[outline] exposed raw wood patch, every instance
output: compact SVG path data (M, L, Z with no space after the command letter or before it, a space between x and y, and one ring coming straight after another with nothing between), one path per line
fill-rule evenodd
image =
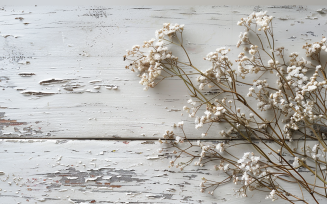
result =
M4 129L3 128L3 127L14 126L25 125L28 123L24 122L17 122L17 120L11 120L1 119L3 118L5 114L4 112L0 112L0 130Z
M34 75L35 75L35 73L21 72L23 73L19 73L20 76L25 77L30 77Z
M57 93L49 92L35 91L22 91L21 94L28 95L43 96L49 96Z
M44 85L55 84L64 83L72 79L45 79L47 80L43 80L39 82L39 84Z

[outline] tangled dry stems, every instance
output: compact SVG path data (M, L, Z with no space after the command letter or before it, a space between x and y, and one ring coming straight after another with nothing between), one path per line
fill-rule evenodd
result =
M203 166L211 162L216 162L215 169L226 173L226 178L221 181L213 181L204 178L200 185L201 192L208 191L212 194L217 187L227 183L234 183L239 187L236 193L242 197L246 197L249 191L259 190L267 192L266 199L274 200L283 199L292 203L299 201L309 203L306 196L311 196L312 200L319 204L317 197L327 198L327 184L326 180L327 166L326 156L327 146L324 139L324 135L327 131L326 121L327 117L326 94L327 82L325 70L327 66L322 53L327 52L325 36L320 42L304 45L307 59L299 57L298 53L290 53L287 59L283 47L276 47L273 31L273 17L264 12L253 13L239 21L237 25L245 27L245 32L240 34L237 47L243 46L245 51L240 53L234 63L228 57L230 49L223 47L207 55L204 59L212 64L209 70L202 71L194 66L183 44L184 25L165 23L162 29L156 31L156 38L144 42L143 46L133 46L123 58L131 63L126 68L139 73L140 84L144 85L144 90L154 87L164 79L172 77L179 77L188 89L191 97L183 108L195 121L195 129L207 127L207 131L201 135L205 137L214 123L223 123L228 129L218 130L220 137L241 139L241 143L233 144L222 142L216 145L199 141L195 142L189 140L183 129L184 122L176 124L182 131L182 135L177 135L172 131L167 131L160 142L174 148L175 159L170 162L170 166L182 169L191 164ZM187 61L182 61L169 50L169 46L178 46L185 54ZM249 151L240 156L234 155L233 149L242 144L248 145ZM275 77L276 83L272 84L266 80L260 79L268 73ZM282 186L285 181L299 190L292 192L287 190ZM205 89L220 90L209 97L203 93ZM313 181L305 178L306 172L310 172L314 177ZM189 161L178 161L183 154L189 157ZM241 90L240 85L248 88L248 94ZM257 101L257 109L250 105L252 101ZM268 152L263 150L256 141L260 141ZM249 75L256 77L252 82L248 82ZM201 148L200 154L191 150L195 148ZM191 79L197 75L197 84ZM286 155L290 155L294 159L288 160ZM205 110L203 114L199 113L204 106Z

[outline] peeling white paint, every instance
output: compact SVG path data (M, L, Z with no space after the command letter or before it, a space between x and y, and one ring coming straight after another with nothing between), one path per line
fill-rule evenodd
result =
M208 65L201 59L210 51L222 46L232 47L232 54L237 55L241 50L235 49L235 44L242 29L234 25L238 19L255 10L268 10L275 18L276 25L273 30L279 35L278 44L287 47L289 52L298 51L306 41L315 41L325 34L326 9L319 6L298 7L294 6L224 7L152 7L140 9L131 7L67 7L1 7L1 28L0 73L1 98L0 103L0 119L6 122L0 130L0 136L16 138L16 140L0 140L2 159L0 177L0 198L2 203L36 203L41 202L54 204L71 202L75 204L117 202L122 203L137 202L150 203L239 203L240 200L230 193L230 188L224 187L214 196L199 193L198 184L203 174L216 179L222 176L209 168L200 169L191 166L184 172L168 167L168 156L173 157L162 148L157 156L158 144L151 140L157 138L175 122L193 123L181 109L188 98L187 90L179 80L167 79L154 89L144 92L138 83L139 79L123 67L127 64L121 59L127 49L136 44L152 38L155 30L165 22L184 23L187 47L194 59L193 64L203 69ZM84 141L62 140L62 138L137 139L149 139L149 141L132 141L126 142L111 140ZM256 195L241 201L247 203L264 202L264 196ZM192 133L192 138L197 139L201 134L191 125L184 128L186 132ZM61 138L56 141L36 140L22 140L17 138ZM207 138L218 138L209 132Z

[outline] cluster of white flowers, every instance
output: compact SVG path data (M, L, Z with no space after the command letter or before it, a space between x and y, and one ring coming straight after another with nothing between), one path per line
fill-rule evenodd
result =
M255 90L252 86L251 88L250 86L249 91L247 95L247 97L252 97L253 95L254 92L255 94Z
M299 158L298 157L294 157L294 162L292 164L293 167L296 168L300 167Z
M239 22L238 20L237 25L242 26L251 26L251 24L255 24L258 26L258 30L261 31L261 30L265 31L270 28L269 25L273 18L272 16L268 16L267 13L267 11L262 11L258 12L254 12L247 17L248 18L242 18Z
M307 100L307 102L304 102L304 100L300 102L302 103L298 103L298 105L293 105L295 104L291 103L289 105L290 108L288 113L286 116L286 118L290 118L288 120L289 122L288 123L284 125L284 129L283 131L287 138L291 140L291 134L292 134L291 130L299 130L299 128L298 123L304 120L307 120L312 122L320 117L316 115L313 112L314 102ZM294 110L296 111L291 111Z
M265 88L269 87L269 85L267 81L268 80L255 80L257 81L253 82L253 85L256 86L257 90L258 88L258 91L263 93L264 94L265 94L269 91Z
M203 127L204 123L208 121L209 120L206 116L202 116L200 119L200 117L196 117L195 120L195 128L198 129L202 127Z
M183 128L184 124L184 121L179 122L177 124L175 123L174 122L173 127L176 127Z
M220 153L224 152L224 143L218 143L216 147L216 148Z
M180 137L181 136L176 136L175 141L176 139L176 143L183 143L184 142L184 138Z
M306 147L306 151L307 155L311 157L311 158L315 160L319 159L319 157L325 158L326 157L326 153L324 151L323 152L319 146L319 144L315 144L312 148L309 146ZM321 150L320 152L318 151Z
M152 39L148 41L145 41L142 47L148 50L140 50L140 46L138 45L133 46L131 50L126 50L127 54L123 57L126 59L133 58L129 66L126 66L126 68L134 72L136 69L140 72L139 76L141 79L139 83L145 86L143 90L148 90L149 88L153 88L155 85L155 79L160 76L163 68L162 65L163 61L167 60L173 62L179 59L171 54L173 53L167 49L169 48L164 44L163 40L165 36L171 37L178 31L182 31L184 27L177 24L173 26L169 24L164 24L163 28L156 31L156 39Z
M319 144L315 144L311 150L310 155L311 153L311 157L315 160L317 160L320 156L324 156L325 155L321 154L318 153L319 149ZM309 149L308 147L307 152Z
M290 124L292 129L297 130L299 129L295 123L303 120L306 119L312 122L320 117L316 115L313 112L314 102L309 100L307 100L307 102L302 101L301 104L297 105L292 105L293 108L294 106L295 111L293 115L291 116L290 120Z
M274 93L271 93L269 97L272 101L273 105L276 106L279 104L285 104L285 100L284 100L282 91L280 90Z
M308 79L307 75L306 77L305 75L307 71L307 69L306 69L301 66L296 66L294 65L287 68L287 70L288 75L286 77L287 81L288 79L288 84L293 87L301 89L306 82L307 84Z
M199 83L199 87L202 91L206 84L210 88L211 88L213 83L219 82L223 79L229 79L230 81L231 68L233 64L232 63L229 59L227 55L230 50L224 47L220 48L217 48L215 52L211 52L207 54L207 56L203 59L212 62L212 66L202 74L204 74L204 76L200 76L196 79Z
M276 190L273 189L270 193L270 194L266 196L266 199L272 199L270 200L274 201L278 199L278 196L276 194Z
M208 156L212 154L216 154L215 149L220 153L223 153L225 150L225 143L219 143L215 146L211 144L207 144L203 143L199 140L198 139L197 144L201 149L202 150L200 154L199 160L195 162L194 161L194 165L203 167L201 166L203 166L202 160L203 162L204 157ZM215 167L216 170L222 170L226 171L230 168L227 167L230 165L226 164L225 166L223 161L221 161L220 165Z
M188 106L184 106L183 109L185 111L188 113L189 113L189 117L193 118L193 116L194 118L197 111L196 105L197 103L191 99L190 99L186 102L188 103L193 107L189 108Z
M244 32L244 33L241 32L239 36L239 41L238 41L236 46L238 47L243 43L249 43L249 41L248 32Z
M308 72L307 71L307 68L304 67L309 66L311 65L311 61L309 61L303 58L303 57L299 59L297 59L299 55L298 54L297 52L294 52L289 55L290 59L289 62L289 66L294 66L299 67L299 66L303 67L303 70L300 70L304 73Z
M195 120L195 128L197 129L203 127L204 124L208 122L217 121L219 121L219 118L222 117L226 110L224 107L220 106L220 104L216 104L216 105L207 106L207 110L203 113L206 114L200 117L196 117Z
M285 117L282 121L288 122L284 127L283 132L286 136L286 138L291 139L292 130L298 130L299 128L297 124L305 118L311 121L318 119L318 116L313 113L313 103L306 99L305 95L316 90L320 87L327 88L327 80L318 81L319 76L318 72L321 68L321 65L316 66L316 71L310 79L306 76L307 71L311 68L312 64L303 58L298 59L298 53L291 53L290 56L289 67L287 67L287 76L280 76L285 74L284 65L281 65L277 59L269 59L267 65L262 64L255 59L258 52L258 46L254 45L250 42L248 32L255 31L250 27L254 25L260 30L266 31L273 18L272 16L268 16L266 12L254 12L246 18L242 18L238 23L238 25L246 27L246 31L239 36L240 39L237 44L237 48L243 43L250 45L250 48L246 47L244 48L252 57L247 57L244 53L240 53L237 60L238 64L238 73L243 79L246 74L253 73L258 73L264 66L273 73L272 70L276 70L277 83L279 90L272 93L266 88L270 87L262 80L257 81L252 85L255 87L250 87L247 97L255 97L257 101L257 106L259 110L264 111L274 108L278 108ZM313 56L323 50L327 51L326 46L326 38L324 37L319 43L307 44L303 47L307 52L307 56ZM294 89L295 97L286 98L285 91L291 88ZM277 52L277 56L282 56L284 49L283 47L271 51ZM268 93L270 97L266 97ZM284 82L285 78L287 83ZM256 87L258 91L254 88Z
M242 188L237 191L238 192L240 197L247 197L247 195L245 189L252 190L259 188L260 188L260 184L257 183L259 182L266 181L270 179L270 171L265 168L261 165L260 166L261 157L259 156L254 156L256 155L252 152L246 152L241 159L238 160L238 166L233 169L232 169L228 166L224 168L226 165L223 166L221 165L217 167L217 170L232 170L233 174L233 183L236 185L242 183L244 184Z
M198 104L191 99L190 98L187 102L192 106L191 108L187 106L184 106L183 109L185 111L188 113L189 113L189 117L194 118L195 116L195 128L198 129L202 127L205 123L215 121L219 121L219 118L223 116L223 115L226 111L226 109L218 103L216 104L207 105L206 111L203 113L206 114L200 117L196 116L196 113L199 107L196 107L196 104ZM202 136L205 136L207 134L202 134ZM225 102L224 98L222 101Z
M173 131L166 130L164 134L163 133L163 138L166 139L173 139L175 135Z
M267 80L257 80L253 83L253 87L254 86L257 88L258 92L255 92L255 88L251 87L249 89L249 93L248 91L247 97L254 97L253 93L254 94L256 94L256 100L258 100L257 107L259 110L264 111L270 110L273 106L274 104L276 107L277 103L278 101L279 103L282 99L282 96L280 91L273 93L270 94L269 98L263 96L267 96L269 92L268 91L267 87L269 87Z
M284 49L285 49L282 45L282 47L275 48L274 52L275 51L276 52L276 56L278 56L282 57L284 53Z
M258 53L258 46L256 45L251 45L250 47L249 54L253 56L257 53Z
M229 170L230 170L230 164L227 163L226 165L225 162L222 160L221 160L219 165L215 165L214 168L214 169L218 171L218 170L222 171L226 171L225 172Z
M324 80L319 82L317 79L319 75L318 72L319 68L320 70L320 65L316 66L318 67L316 71L315 72L311 78L310 76L310 81L306 84L303 86L302 87L302 92L301 90L302 95L305 95L306 92L310 92L314 91L320 87L321 88L325 88L326 90L327 86L327 81L325 78Z
M153 88L155 84L154 85L154 80L161 74L161 70L160 63L155 63L155 66L150 65L149 70L148 68L148 73L144 73L141 75L141 79L139 83L145 86L144 89L144 90L148 90L148 88Z
M261 172L260 165L258 162L260 161L260 156L255 156L253 152L246 152L241 159L238 160L238 163L241 165L237 166L242 170L244 171L242 178L239 180L243 180L245 184L245 185L249 185L253 180L253 176L252 178L251 175L255 176L259 176Z
M182 32L184 29L184 25L174 24L175 25L168 23L164 23L162 29L156 30L155 34L157 39L160 41L162 41L167 35L170 39L171 38L175 35L176 35L176 32Z
M197 145L201 148L202 152L201 150L200 156L198 160L199 161L194 162L195 167L196 166L200 166L203 167L204 164L202 163L203 159L206 155L207 154L208 154L211 149L213 149L215 148L211 145L206 145L199 140L198 142L197 140Z
M269 60L268 61L268 67L275 68L278 64L279 66L279 61L271 59Z
M303 47L306 51L306 56L309 57L314 57L323 50L326 52L327 52L326 39L324 36L320 42L316 42L311 44L307 43Z
M243 79L247 74L252 73L257 73L261 70L260 67L256 66L252 66L248 67L247 64L251 64L251 62L255 61L255 57L253 55L251 59L249 58L248 58L243 52L238 55L238 59L234 61L238 62L238 75L242 77Z

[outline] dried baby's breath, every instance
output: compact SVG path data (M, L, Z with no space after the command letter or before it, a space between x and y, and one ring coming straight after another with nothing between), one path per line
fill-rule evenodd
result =
M161 29L156 31L156 38L146 42L141 46L135 45L124 57L131 63L125 67L133 71L137 71L145 90L153 88L164 79L170 77L179 77L185 84L191 95L183 109L194 120L196 130L206 127L211 128L213 123L223 123L226 129L215 130L217 136L230 139L236 138L248 145L248 151L241 155L235 155L233 149L238 146L226 143L211 144L199 141L195 143L188 139L187 135L184 131L185 122L180 122L174 127L182 129L182 135L177 135L172 131L167 131L159 141L174 148L175 159L171 160L170 166L182 169L191 164L203 167L214 162L214 169L223 172L227 177L221 181L212 181L204 178L200 184L201 192L208 191L211 195L216 188L227 183L234 183L238 188L234 191L241 197L247 197L249 191L259 190L267 192L266 199L272 200L283 199L292 203L298 201L309 203L306 196L310 196L314 202L327 197L326 155L327 147L323 136L327 131L326 121L327 117L326 92L327 84L325 60L322 53L327 52L326 37L322 38L320 42L303 45L307 58L299 58L299 53L290 53L286 58L285 47L278 47L273 32L273 17L264 12L255 12L240 20L237 24L244 27L245 31L240 34L236 47L244 47L245 53L241 52L235 60L228 58L230 48L223 47L209 53L204 59L212 65L209 69L202 71L194 66L183 44L184 25L165 23ZM180 47L185 54L187 62L182 61L168 49L172 46ZM274 77L275 84L261 78L265 74L272 74L269 78ZM204 90L220 90L209 97L204 94ZM256 141L261 141L270 153L265 153ZM315 178L307 181L303 175L308 172ZM289 188L284 188L285 182L299 191L289 191ZM185 162L180 160L181 155L187 155L190 159ZM240 91L238 84L248 88L248 92ZM208 138L209 132L205 131L200 136ZM198 154L191 150L198 147ZM250 77L255 77L254 81L248 82ZM294 159L290 161L286 159L287 155ZM191 79L195 74L197 82ZM256 100L256 108L251 104ZM185 70L191 68L192 72ZM202 114L203 106L205 110Z

